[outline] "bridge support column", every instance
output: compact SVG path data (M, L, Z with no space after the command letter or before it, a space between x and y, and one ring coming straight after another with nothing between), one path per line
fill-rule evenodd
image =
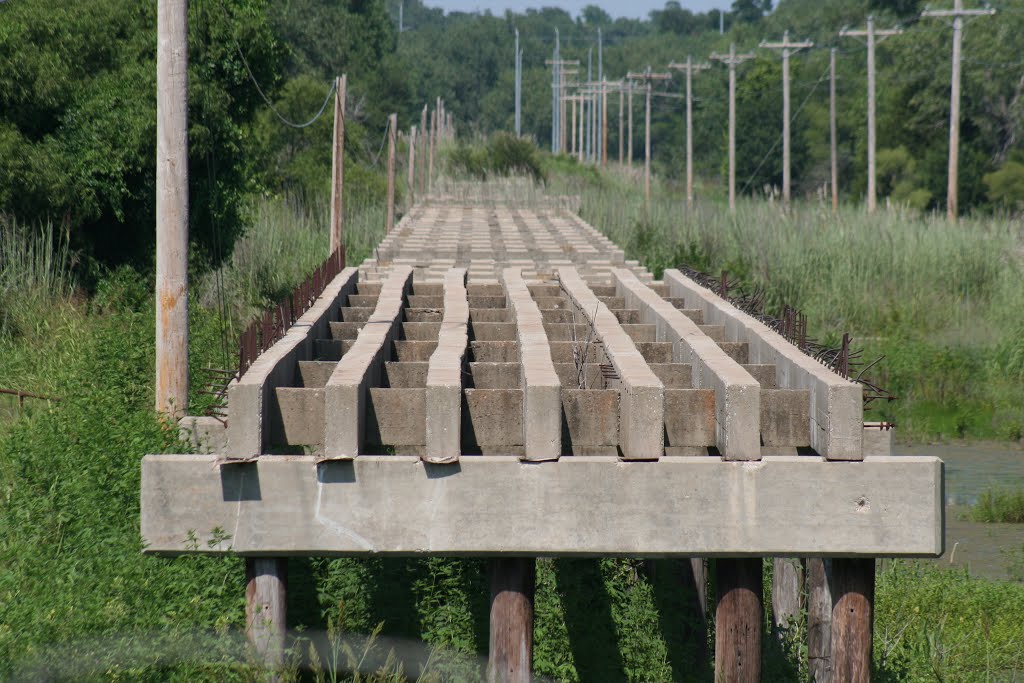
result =
M833 674L832 680L856 683L867 683L871 676L872 652L873 609L875 580L875 558L837 558L832 561L832 589L833 605L831 631Z
M759 683L761 679L761 645L763 626L762 558L718 558L716 562L716 582L717 588L715 654L715 680L730 683Z
M287 595L287 558L246 558L246 635L265 665L272 669L280 668L284 663L286 631Z
M531 558L502 558L492 560L490 565L491 589L489 655L487 671L487 683L529 683L532 679L532 661L535 583L535 560Z

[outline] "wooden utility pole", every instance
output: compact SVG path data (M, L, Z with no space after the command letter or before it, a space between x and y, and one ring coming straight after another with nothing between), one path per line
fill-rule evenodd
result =
M690 54L685 64L670 63L668 68L685 71L686 77L686 178L687 206L692 208L694 199L693 192L693 132L692 109L692 78L694 73L711 67L706 63L694 64Z
M618 160L621 167L624 160L624 106L624 91L622 87L619 88L619 110L618 123L619 127L618 142Z
M571 115L570 154L571 156L575 156L577 143L576 139L577 117L577 96L573 96L569 98L572 104Z
M188 0L158 0L156 208L156 352L155 409L172 421L186 414L188 406L188 251L189 187L188 162Z
M347 91L347 75L343 73L342 77L336 78L336 95L334 111L334 118L332 168L331 223L329 255L334 254L344 243L343 225L344 221L344 197L343 193L344 181L345 106Z
M868 107L867 114L868 131L867 138L867 194L866 203L868 212L873 213L877 207L876 173L876 73L875 50L877 39L903 33L901 29L891 29L879 30L875 28L873 16L868 15L865 30L852 30L844 29L840 31L840 36L849 37L867 37L867 86L868 90L867 103Z
M421 147L420 151L419 190L419 197L426 196L427 168L429 140L428 117L428 105L425 104L421 112L420 125L420 143Z
M608 92L607 88L608 84L602 80L601 83L601 99L602 103L601 116L602 139L601 146L601 160L602 166L607 166L608 129L607 122L607 96Z
M583 163L585 155L584 151L585 146L584 143L585 124L586 106L585 99L582 88L579 93L579 119L578 140L577 151L579 163Z
M947 201L947 218L952 221L958 220L958 153L960 130L961 63L963 23L964 16L995 15L995 9L964 9L962 0L955 0L953 10L929 10L922 13L921 17L953 17L953 34L951 91Z
M394 226L395 208L396 170L396 148L397 126L397 114L392 113L388 119L388 149L387 172L387 200L386 223L386 234L390 233Z
M836 90L836 48L831 48L830 53L830 142L831 164L831 189L832 207L834 213L838 211L838 171L837 148L837 113Z
M729 55L714 53L709 57L728 65L729 69L729 120L728 129L729 197L729 207L731 211L735 211L736 205L736 159L735 150L736 128L736 67L743 62L755 58L753 54L746 54L736 55L735 44L731 43Z
M428 183L428 192L432 191L433 187L434 163L435 151L437 140L437 110L431 111L430 120L429 164L427 181Z
M759 46L763 48L781 50L783 71L783 203L789 205L791 198L791 141L790 126L791 122L790 107L790 75L789 62L791 53L814 46L813 42L790 42L788 31L785 31L782 42L774 43L762 41Z
M832 591L833 605L831 629L833 681L848 683L870 683L872 655L873 610L875 583L875 558L837 558L832 560Z
M651 110L652 82L671 79L671 73L653 73L649 65L644 72L637 73L631 72L626 76L631 80L639 80L645 83L646 106L645 113L645 199L649 202L651 194Z
M715 561L717 591L715 641L715 681L727 681L731 683L761 683L761 642L763 626L762 585L762 562L760 558L719 558Z
M535 579L535 560L531 558L499 558L491 560L491 598L489 655L487 671L487 683L529 683L533 680L532 669Z
M407 206L409 210L413 206L415 197L415 152L417 127L414 125L410 127L408 142L409 147L408 154L407 181Z
M628 167L632 169L633 161L633 108L633 85L630 81L628 91L628 153L627 157L628 161Z

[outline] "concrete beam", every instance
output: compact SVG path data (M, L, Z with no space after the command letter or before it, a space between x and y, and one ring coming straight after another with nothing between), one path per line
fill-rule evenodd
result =
M142 463L141 528L147 554L234 553L258 555L365 555L678 556L939 556L943 550L943 464L933 457L869 457L861 462L829 462L814 456L768 456L757 462L727 462L717 458L666 457L656 462L625 462L606 457L577 456L544 463L526 463L509 456L463 457L457 466L430 465L413 456L368 456L317 465L314 456L266 456L253 463L216 467L216 455L148 455ZM402 514L395 515L395 501L401 501Z
M593 325L596 337L602 341L605 354L617 373L620 396L620 444L623 458L627 460L648 460L660 458L664 450L664 388L614 314L598 298L580 277L575 268L563 267L558 270L559 281L581 314Z
M753 364L772 364L776 366L777 387L781 389L801 389L809 391L811 446L816 452L830 460L859 460L863 458L863 394L861 386L838 375L802 352L775 331L674 269L664 272L664 281L669 285L671 297L685 298L688 307L703 309L705 323L725 325L728 340L748 344L749 356L747 362Z
M451 463L458 462L461 448L462 381L468 338L469 308L466 289L466 269L452 268L445 274L443 299L444 313L438 337L438 344L429 361L426 388L426 451L423 458L427 463Z
M521 386L524 392L523 420L524 428L524 459L530 461L556 460L562 453L561 434L561 383L555 370L541 312L529 291L522 277L520 268L506 268L502 274L503 283L515 325L520 354Z
M404 298L412 284L412 268L407 266L395 266L384 283L375 310L359 333L355 343L339 362L324 388L325 404L324 455L328 458L341 460L358 456L364 441L368 388L380 385L385 361L389 359L391 341L397 337L401 321Z
M698 325L636 277L630 270L616 268L612 273L618 295L624 297L627 308L638 309L644 322L656 325L657 341L673 343L673 362L690 364L692 369L692 387L712 389L715 393L716 446L726 460L757 460L761 458L760 439L760 384L748 372L725 353L718 344L704 333Z
M338 318L338 313L348 295L357 292L358 268L345 268L329 283L310 309L298 319L281 340L259 356L241 378L228 389L227 457L234 459L246 459L262 454L269 437L269 424L266 418L272 395L276 387L293 386L299 361L312 359L314 340L329 337L329 323Z

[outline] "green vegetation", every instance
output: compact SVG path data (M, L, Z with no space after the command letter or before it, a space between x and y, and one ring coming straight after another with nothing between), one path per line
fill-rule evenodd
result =
M626 173L565 172L552 176L551 191L581 195L583 217L603 231L658 275L665 268L688 265L716 274L724 270L748 287L763 286L769 312L778 313L786 303L807 313L811 337L836 345L848 331L869 361L883 355L887 358L868 374L900 399L877 407L867 418L897 421L902 438L919 439L972 437L1017 440L1024 434L1024 350L1021 324L1015 313L1024 302L1024 250L1018 221L977 216L952 225L944 217L897 208L883 209L869 219L861 207L843 205L835 216L825 203L798 203L788 211L768 201L742 200L733 216L714 200L700 201L689 211L678 186L656 182L651 204L646 206L638 182Z
M485 181L490 177L528 176L536 182L544 182L546 178L541 155L535 144L528 140L505 133L499 133L494 135L483 144L458 144L447 152L448 167L450 174L456 177L465 176Z
M1024 488L1014 490L1001 487L993 487L981 494L975 504L970 508L968 516L972 521L983 522L1016 523L1024 525Z

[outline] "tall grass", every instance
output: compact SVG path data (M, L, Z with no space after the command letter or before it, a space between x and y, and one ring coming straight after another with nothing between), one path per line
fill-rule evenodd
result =
M551 180L554 191L581 195L581 215L659 275L663 269L687 264L764 287L768 308L777 312L786 303L807 312L812 336L834 343L849 331L868 356L887 355L888 361L873 369L873 375L904 400L880 410L877 417L902 421L902 434L920 438L971 436L1018 439L1024 436L1024 327L1018 314L1024 304L1024 244L1021 221L995 217L967 218L954 225L942 217L889 206L869 217L860 206L843 206L835 215L825 203L798 202L788 209L763 199L741 198L734 214L722 202L704 201L689 210L680 189L657 183L651 203L645 203L641 186L627 174L607 173L593 176L563 172Z
M32 319L40 306L49 306L54 300L67 301L73 292L72 262L67 233L56 229L48 224L31 227L0 216L0 336L23 333L32 327Z
M303 200L288 196L258 199L251 210L252 219L246 232L235 244L230 261L220 268L203 275L198 287L201 302L204 306L221 311L230 328L227 333L234 339L241 326L284 297L328 256L330 207L327 197L314 197ZM385 207L378 202L356 199L347 203L345 209L344 236L347 253L347 266L357 266L368 257L383 236Z
M996 487L983 492L969 511L969 517L972 521L983 522L1024 523L1024 488L1012 489Z

